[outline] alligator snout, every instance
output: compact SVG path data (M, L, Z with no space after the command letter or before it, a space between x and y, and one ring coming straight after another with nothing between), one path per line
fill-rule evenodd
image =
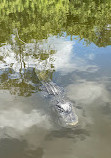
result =
M61 103L60 101L55 107L60 117L60 120L66 124L67 125L73 125L73 126L77 124L78 122L78 117L75 112L73 107L72 107L71 103L67 102Z

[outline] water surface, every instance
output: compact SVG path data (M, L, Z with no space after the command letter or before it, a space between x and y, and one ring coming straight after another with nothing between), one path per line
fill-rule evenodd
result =
M111 17L111 2L102 0L98 1L94 0L87 1L87 0L70 1L62 0L57 1L53 0L49 2L40 0L26 1L25 2L21 0L15 1L2 0L0 3L0 65L0 158L50 158L103 158L105 157L110 158L111 152L110 148L111 146L111 80ZM50 79L65 90L67 98L72 102L78 116L79 122L77 127L63 127L58 123L58 119L51 108L51 99L43 95L47 94L41 90L41 80L46 81Z

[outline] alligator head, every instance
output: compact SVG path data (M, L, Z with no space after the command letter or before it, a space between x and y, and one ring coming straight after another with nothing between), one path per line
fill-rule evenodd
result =
M63 122L67 125L71 125L75 126L78 122L78 117L75 112L75 111L70 102L63 101L65 102L59 102L55 107L55 108L58 113L60 117L59 116L60 120L61 121Z

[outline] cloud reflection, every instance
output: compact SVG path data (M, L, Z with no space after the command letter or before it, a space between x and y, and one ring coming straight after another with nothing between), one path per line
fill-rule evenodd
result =
M33 43L28 43L23 46L25 46L22 53L21 54L19 49L18 51L18 47L15 44L11 45L10 44L0 47L0 50L2 58L3 58L1 62L0 60L0 67L2 68L11 67L17 72L19 72L20 69L25 67L33 67L42 71L43 70L47 70L52 69L66 73L74 71L81 71L94 72L98 70L98 68L97 66L93 64L89 64L87 60L84 58L77 55L79 54L75 54L73 49L75 44L74 42L63 39L65 38L50 37L46 40L41 41L43 42ZM40 59L41 51L44 54L46 54L50 56L44 60L42 60ZM55 51L53 52L55 53L51 54L51 50ZM91 54L90 56L91 60L93 58ZM53 64L53 68L52 67Z
M109 99L109 94L104 85L102 84L96 83L98 82L83 81L83 83L79 83L79 82L75 84L71 84L67 87L67 91L68 97L72 100L76 101L83 104L90 104L97 100L98 99L102 98L101 99L101 100L108 101Z
M68 41L63 38L49 37L47 40L47 42L48 43L43 44L43 46L46 50L46 44L47 44L47 47L50 46L50 49L54 49L56 51L55 55L54 53L52 57L53 59L53 64L56 71L60 71L61 73L65 73L65 74L70 72L77 71L81 71L94 72L98 70L98 66L97 65L89 64L85 58L81 57L77 54L74 51L74 47L76 43L73 41ZM93 56L91 53L90 57L93 61Z
M35 125L40 126L38 127L42 127L49 128L50 125L48 123L48 119L49 119L47 115L46 114L42 114L38 111L36 110L32 110L31 113L25 113L22 111L18 109L10 108L12 109L2 110L0 112L0 128L9 127L15 128L17 130L22 130L22 131ZM46 125L47 123L47 127Z

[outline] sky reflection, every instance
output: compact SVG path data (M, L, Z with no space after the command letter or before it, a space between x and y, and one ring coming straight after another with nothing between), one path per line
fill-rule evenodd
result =
M32 43L26 44L25 45L21 53L19 48L15 45L17 47L14 47L14 42L16 41L13 41L13 45L8 44L1 47L0 46L1 58L3 60L0 60L0 68L4 68L11 67L14 71L19 72L21 68L34 67L35 68L41 71L44 70L55 69L53 70L59 71L66 74L67 73L75 71L81 71L94 72L98 70L98 66L96 64L92 63L90 64L88 60L93 60L95 54L92 52L87 55L86 54L85 52L84 57L83 56L80 55L82 51L83 53L83 46L81 50L81 42L78 46L78 50L80 49L81 52L77 52L75 48L77 48L77 42L69 41L63 38L51 37L48 38L48 39L36 44ZM43 54L47 54L48 57L44 60L41 60L40 57L41 52L43 52ZM53 52L55 53L51 54L51 50L55 51ZM35 47L39 46L39 49ZM86 56L88 56L88 59L86 58L85 57ZM51 67L53 64L53 68ZM34 57L37 56L39 57Z

